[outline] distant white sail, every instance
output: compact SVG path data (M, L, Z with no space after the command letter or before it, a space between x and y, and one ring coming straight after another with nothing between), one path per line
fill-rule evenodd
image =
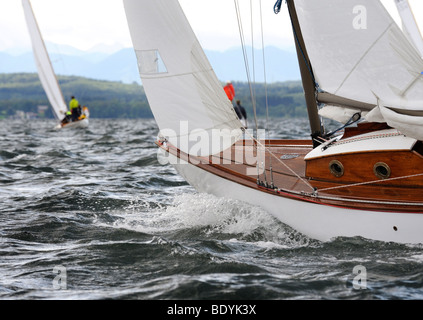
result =
M423 41L421 33L419 28L417 24L413 13L409 4L408 0L394 0L401 18L403 26L403 30L409 39L419 52L422 58L423 56Z
M137 56L140 76L152 111L162 133L167 136L170 142L186 153L203 156L219 152L230 146L238 139L242 137L241 124L235 112L187 20L177 0L124 0L124 5L134 48ZM198 147L196 139L202 139L206 147Z
M31 38L34 56L40 80L53 109L54 114L58 120L62 120L64 118L67 108L62 92L59 85L43 40L36 20L29 0L22 0L23 7L29 33Z
M359 3L355 0L321 0L317 1L303 0L294 0L301 29L315 78L320 88L326 95L326 104L335 106L345 108L345 101L353 102L354 108L365 112L372 111L368 116L368 120L386 122L400 130L406 130L414 138L423 139L420 128L416 127L417 122L423 123L423 61L418 53L408 40L381 3L377 0L363 0ZM344 119L346 113L338 112ZM390 112L385 112L387 108Z

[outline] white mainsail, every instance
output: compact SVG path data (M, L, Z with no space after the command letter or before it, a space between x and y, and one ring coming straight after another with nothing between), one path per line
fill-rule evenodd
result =
M185 16L177 0L124 0L124 5L131 37L138 61L140 76L151 108L162 135L181 150L189 154L206 156L224 150L242 137L242 125L224 91Z
M370 121L386 122L390 125L416 139L423 139L423 133L418 123L423 123L423 61L420 55L391 17L379 0L364 0L359 3L355 0L321 0L317 1L303 0L290 0L294 1L302 33L315 78L320 90L326 95L324 103L331 107L339 107L338 112L327 112L323 115L339 121L347 119L349 106L353 112L358 111L369 112L366 117ZM345 102L354 102L349 105Z
M55 117L59 120L63 119L67 110L66 104L55 74L47 51L43 40L36 20L29 0L22 0L22 3L24 11L28 29L32 43L33 51L39 77L53 110Z
M411 42L416 48L423 58L423 39L419 28L416 21L413 13L409 4L408 0L394 0L401 18L404 32Z

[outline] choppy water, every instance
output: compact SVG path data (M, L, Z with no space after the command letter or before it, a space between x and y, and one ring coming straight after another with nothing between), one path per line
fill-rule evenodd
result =
M423 247L345 238L323 243L308 238L287 227L259 208L235 201L197 193L170 167L158 164L154 142L157 130L154 120L92 120L89 129L54 131L52 121L0 121L0 299L85 299L224 300L335 299L423 299ZM303 127L307 133L308 124L306 120L273 121L271 131L284 138L304 136Z

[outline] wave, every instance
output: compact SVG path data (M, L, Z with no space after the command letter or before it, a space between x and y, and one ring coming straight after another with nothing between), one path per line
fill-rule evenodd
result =
M151 202L144 200L136 201L123 212L113 212L120 218L112 224L117 228L123 228L153 235L163 235L185 240L194 238L207 239L231 240L254 243L265 248L288 244L292 246L304 245L312 240L281 223L270 214L258 207L234 200L216 197L212 195L192 192L175 195L171 203L158 205L157 201Z

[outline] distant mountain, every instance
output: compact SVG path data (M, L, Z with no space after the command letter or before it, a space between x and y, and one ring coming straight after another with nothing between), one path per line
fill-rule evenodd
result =
M266 66L266 82L281 82L301 79L297 58L295 51L287 51L274 47L266 47L264 51L265 55L265 63L263 64L263 53L261 49L254 50L254 69L253 66L253 54L250 46L245 49L248 59L249 75L250 81L260 82L264 82L264 70L263 65ZM242 48L238 47L223 52L209 51L205 51L213 67L216 74L221 81L248 81Z
M133 48L127 48L116 51L116 47L100 48L94 48L89 51L82 51L72 47L47 43L48 48L55 72L59 75L67 75L80 76L95 79L113 81L119 81L123 83L141 83L138 72L138 68L135 54ZM266 78L267 82L280 82L301 79L295 51L285 51L275 47L266 47L265 52ZM234 48L223 52L213 51L205 51L220 81L248 81L243 54L241 48ZM36 72L35 65L32 52L10 51L0 53L0 73ZM250 70L250 81L264 82L264 76L262 56L262 50L254 50L254 73L253 68L251 48L246 48Z

